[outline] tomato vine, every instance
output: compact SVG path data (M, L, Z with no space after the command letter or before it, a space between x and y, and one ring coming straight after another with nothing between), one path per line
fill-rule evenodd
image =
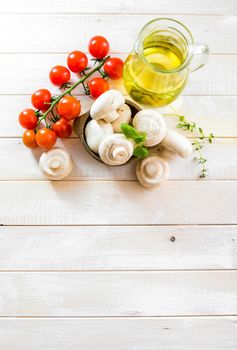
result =
M100 70L103 66L107 59L109 59L110 56L108 56L103 59L101 59L99 64L92 69L87 73L80 79L69 88L67 89L56 98L54 98L50 106L39 119L38 122L38 126L44 119L45 121L48 114L49 114L63 97L67 95L70 95L72 90L74 90L77 86L81 84L84 85L85 80L87 79L96 72L100 72Z

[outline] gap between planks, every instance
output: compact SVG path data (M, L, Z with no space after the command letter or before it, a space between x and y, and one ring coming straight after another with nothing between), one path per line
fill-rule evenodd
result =
M229 271L233 272L237 272L237 269L221 269L217 268L219 269L189 269L191 270L183 269L173 269L165 270L167 269L155 270L148 270L144 269L136 270L0 270L1 275L2 274L10 274L8 273L16 274L20 273L25 274L33 274L43 273L45 274L50 273L48 274L57 273L62 273L83 274L117 274L123 274L121 275L128 274L140 274L141 272L148 275L149 274L169 274L181 272L189 274L190 273L194 272L194 273L198 272L204 274L208 272L213 272L213 273Z
M88 11L82 12L77 11L71 12L35 12L23 12L25 11L19 12L4 11L0 13L0 16L8 15L12 16L27 15L25 16L40 15L54 16L61 15L70 16L72 15L77 16L84 15L93 16L97 15L104 16L109 16L113 15L118 16L147 16L156 16L154 15L161 16L165 16L166 19L170 16L212 16L219 17L228 16L232 16L236 15L232 13L227 14L221 13L187 13L189 12L183 13L174 13L160 12L156 12L134 13L136 12L126 13L117 11L115 12L86 12Z
M70 180L72 179L66 180L60 180L60 182L64 181L65 183L72 182L87 182L85 183L94 182L99 182L103 183L107 182L108 183L115 182L119 183L120 182L124 182L129 183L127 182L135 183L139 182L136 180L116 179L99 179L101 180L95 179L86 179L82 178L84 179L76 179ZM41 180L35 179L37 180L31 179L23 179L15 180L7 179L5 180L0 180L0 182L6 183L11 182L16 182L21 183L25 182L32 183L38 182L51 183L53 182L49 180ZM210 182L208 183L215 182L236 182L237 180L235 179L227 179L229 178L223 179L209 179L205 178L205 180L201 179L197 177L197 179L196 180L192 180L192 182ZM168 180L167 183L174 182L174 183L179 182L190 182L190 180L182 179L176 179L178 180L173 179L175 180Z
M112 182L121 183L123 182L128 183L138 183L138 180L134 179L135 180L127 179L101 179L93 178L95 179L77 178L79 179L74 179L54 180L44 179L46 180L32 179L19 179L15 180L9 179L4 179L0 180L0 183L9 183L7 182L22 183L26 182L29 183L58 183L81 182L90 183L88 182L107 183L114 183ZM192 182L194 183L199 182L207 182L211 183L216 182L216 183L225 182L237 182L237 179L228 178L222 179L208 179L207 177L204 179L197 176L197 178L192 180L188 179L178 179L167 180L166 183L175 183L179 182L183 183ZM145 187L144 187L143 187L145 191L146 189ZM147 189L147 191L149 191L149 189ZM155 188L158 189L158 187Z
M172 224L145 224L147 225L141 224L142 225L134 224L100 224L102 225L94 224L42 224L0 224L0 228L3 227L65 227L65 228L69 226L74 227L127 227L140 227L138 228L145 227L143 228L150 227L201 227L206 227L204 226L210 227L221 226L225 227L226 226L230 226L237 227L237 224L228 223L224 224L206 224L208 223L202 224L204 223L196 224L174 224L170 223Z
M61 273L101 273L101 274L105 273L109 274L110 273L123 273L121 274L128 273L177 273L182 272L186 273L195 272L214 272L237 271L237 269L227 268L221 268L223 269L217 268L208 268L202 269L198 268L186 269L178 268L180 269L152 269L148 268L150 269L125 269L127 270L119 269L107 269L103 270L99 269L94 269L92 270L88 269L84 270L80 269L71 269L73 270L66 269L62 269L58 270L54 269L46 269L48 270L40 269L35 270L31 269L29 270L23 269L14 269L10 270L6 269L2 270L0 269L1 274L5 273L9 274L10 273Z
M210 318L215 318L219 319L222 318L226 318L237 317L237 314L232 313L234 314L207 314L191 315L193 314L187 315L181 315L151 316L148 315L144 316L90 316L44 316L46 315L38 316L29 316L25 315L17 316L3 316L5 315L0 316L0 320L3 319L41 319L47 320L48 319L54 319L54 320L58 319L62 320L73 319L77 320L84 319L88 319L92 320L93 319L97 320L106 319L104 320L113 319L118 319L122 320L131 319L129 320L150 319L186 319L186 318L190 319L195 318L195 319Z

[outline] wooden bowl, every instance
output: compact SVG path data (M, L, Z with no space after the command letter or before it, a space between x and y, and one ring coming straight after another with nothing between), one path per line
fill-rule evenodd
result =
M82 143L86 150L92 157L98 161L102 162L104 165L104 163L101 159L98 154L92 151L87 144L85 136L85 129L88 122L92 119L90 115L90 110L85 113L79 117L74 120L73 125L73 129L76 135L78 135ZM132 101L126 99L125 102L131 109L132 114L132 118L134 117L137 112L141 110L141 107ZM127 164L127 163L128 162L124 163Z

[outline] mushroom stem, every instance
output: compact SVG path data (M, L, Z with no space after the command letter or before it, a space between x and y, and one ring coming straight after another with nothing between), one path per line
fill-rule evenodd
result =
M99 146L99 153L100 157L105 164L112 165L121 165L125 163L132 157L133 153L134 146L132 142L125 137L124 135L115 133L106 137L101 143Z
M42 171L49 179L54 180L60 180L64 178L69 175L72 170L73 166L73 162L71 156L65 149L57 147L44 152L41 156L39 161L39 165Z
M145 166L145 170L148 175L153 176L157 176L159 174L160 168L159 164L158 164L154 162L155 163L149 163Z
M90 110L90 114L93 120L98 120L102 119L109 123L113 122L115 120L119 117L119 114L117 110L119 107L125 103L125 98L122 94L122 93L117 90L112 89L107 91L100 95L92 105Z
M120 146L116 147L116 148L112 150L112 154L113 158L118 159L116 160L120 159L123 159L125 154L126 154L126 150L125 149L123 146Z
M118 112L114 110L114 111L109 112L107 115L105 115L103 119L108 123L111 123L119 117L119 116Z
M169 174L169 168L168 163L163 160L162 158L157 155L157 153L151 153L148 157L144 159L139 161L136 168L136 173L138 180L143 186L148 187L154 187L158 186L168 178Z
M48 164L49 168L53 169L57 169L61 167L62 163L61 160L55 157L54 157L50 159L49 158Z

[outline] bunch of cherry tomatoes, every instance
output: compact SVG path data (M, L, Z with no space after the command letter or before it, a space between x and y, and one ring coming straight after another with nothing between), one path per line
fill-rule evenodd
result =
M52 96L49 90L45 89L40 89L33 93L31 97L31 103L35 109L29 108L22 111L19 116L19 122L22 127L27 129L24 133L22 139L26 147L33 148L40 147L44 149L49 149L53 147L58 137L65 138L71 136L72 130L71 121L80 115L81 109L80 101L70 94L63 94L62 98L58 97ZM58 65L52 68L49 74L49 78L52 84L65 89L70 85L71 72L79 74L81 76L86 75L87 70L89 70L88 63L88 57L84 52L78 51L73 51L68 55L67 60L68 68L64 66ZM87 87L84 86L86 93L96 98L106 91L110 88L109 84L105 77L108 77L115 80L122 78L123 62L120 58L114 57L106 59L103 67L103 71L99 70L102 77L94 77L88 83ZM90 41L88 47L89 53L94 57L95 61L101 62L109 53L109 44L105 37L99 36L94 36ZM58 102L55 107L51 110L52 114L51 118L44 116L57 97ZM46 124L42 126L42 121Z

